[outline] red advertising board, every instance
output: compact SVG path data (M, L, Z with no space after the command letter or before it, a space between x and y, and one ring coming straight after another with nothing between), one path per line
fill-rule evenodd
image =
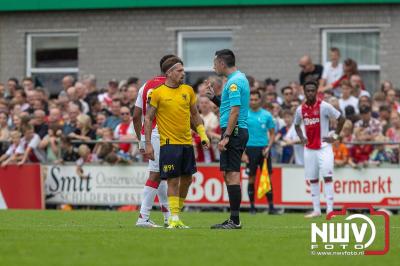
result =
M220 171L218 166L198 166L198 172L194 175L194 179L189 190L188 196L185 202L187 205L206 206L229 206L229 200L226 187L223 179L222 172ZM242 206L246 207L250 204L247 192L248 178L245 172L245 168L241 168L241 172L242 202ZM281 168L274 168L271 178L274 185L274 195L276 198L280 198ZM267 201L264 195L260 200L255 195L255 202L258 207L267 207ZM257 189L259 180L257 177L255 188Z
M357 203L362 204L369 204L376 207L400 208L400 168L371 168L361 170L357 170L350 168L335 169L334 179L335 207L340 207L347 204ZM277 167L273 169L273 173L271 177L275 205L283 207L306 208L312 208L309 185L304 178L304 168L300 167L289 167ZM221 172L219 170L218 166L200 166L192 184L186 201L188 205L205 206L229 206L228 196ZM242 206L249 206L249 199L247 193L247 189L248 179L244 168L241 169L242 201ZM259 199L255 198L257 207L267 207L267 202L265 197ZM321 179L321 202L325 205L323 181ZM257 189L259 178L257 178L255 187Z
M40 164L32 164L30 165L25 165L20 167L12 165L5 168L0 168L0 208L5 209L43 209L44 205L43 186L40 171Z

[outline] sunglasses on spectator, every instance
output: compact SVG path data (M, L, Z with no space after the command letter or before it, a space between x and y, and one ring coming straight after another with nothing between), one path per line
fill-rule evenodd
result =
M293 93L289 92L288 93L284 93L284 95L293 95Z

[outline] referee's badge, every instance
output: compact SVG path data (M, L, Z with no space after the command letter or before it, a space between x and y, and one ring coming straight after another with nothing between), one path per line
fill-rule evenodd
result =
M237 91L237 85L235 84L231 84L229 88L231 92L232 91L233 93L233 91Z

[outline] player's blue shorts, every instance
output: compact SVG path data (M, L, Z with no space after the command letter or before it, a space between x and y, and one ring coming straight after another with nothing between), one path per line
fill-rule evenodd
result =
M193 146L191 145L167 144L160 147L160 154L159 161L160 173L161 179L173 178L183 176L190 176L197 172L196 164Z

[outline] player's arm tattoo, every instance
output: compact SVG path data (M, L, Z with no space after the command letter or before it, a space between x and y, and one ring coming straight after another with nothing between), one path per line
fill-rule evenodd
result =
M154 107L150 105L149 105L146 113L144 125L145 135L145 141L147 142L151 142L152 123L153 119L154 120L156 112L157 109Z

